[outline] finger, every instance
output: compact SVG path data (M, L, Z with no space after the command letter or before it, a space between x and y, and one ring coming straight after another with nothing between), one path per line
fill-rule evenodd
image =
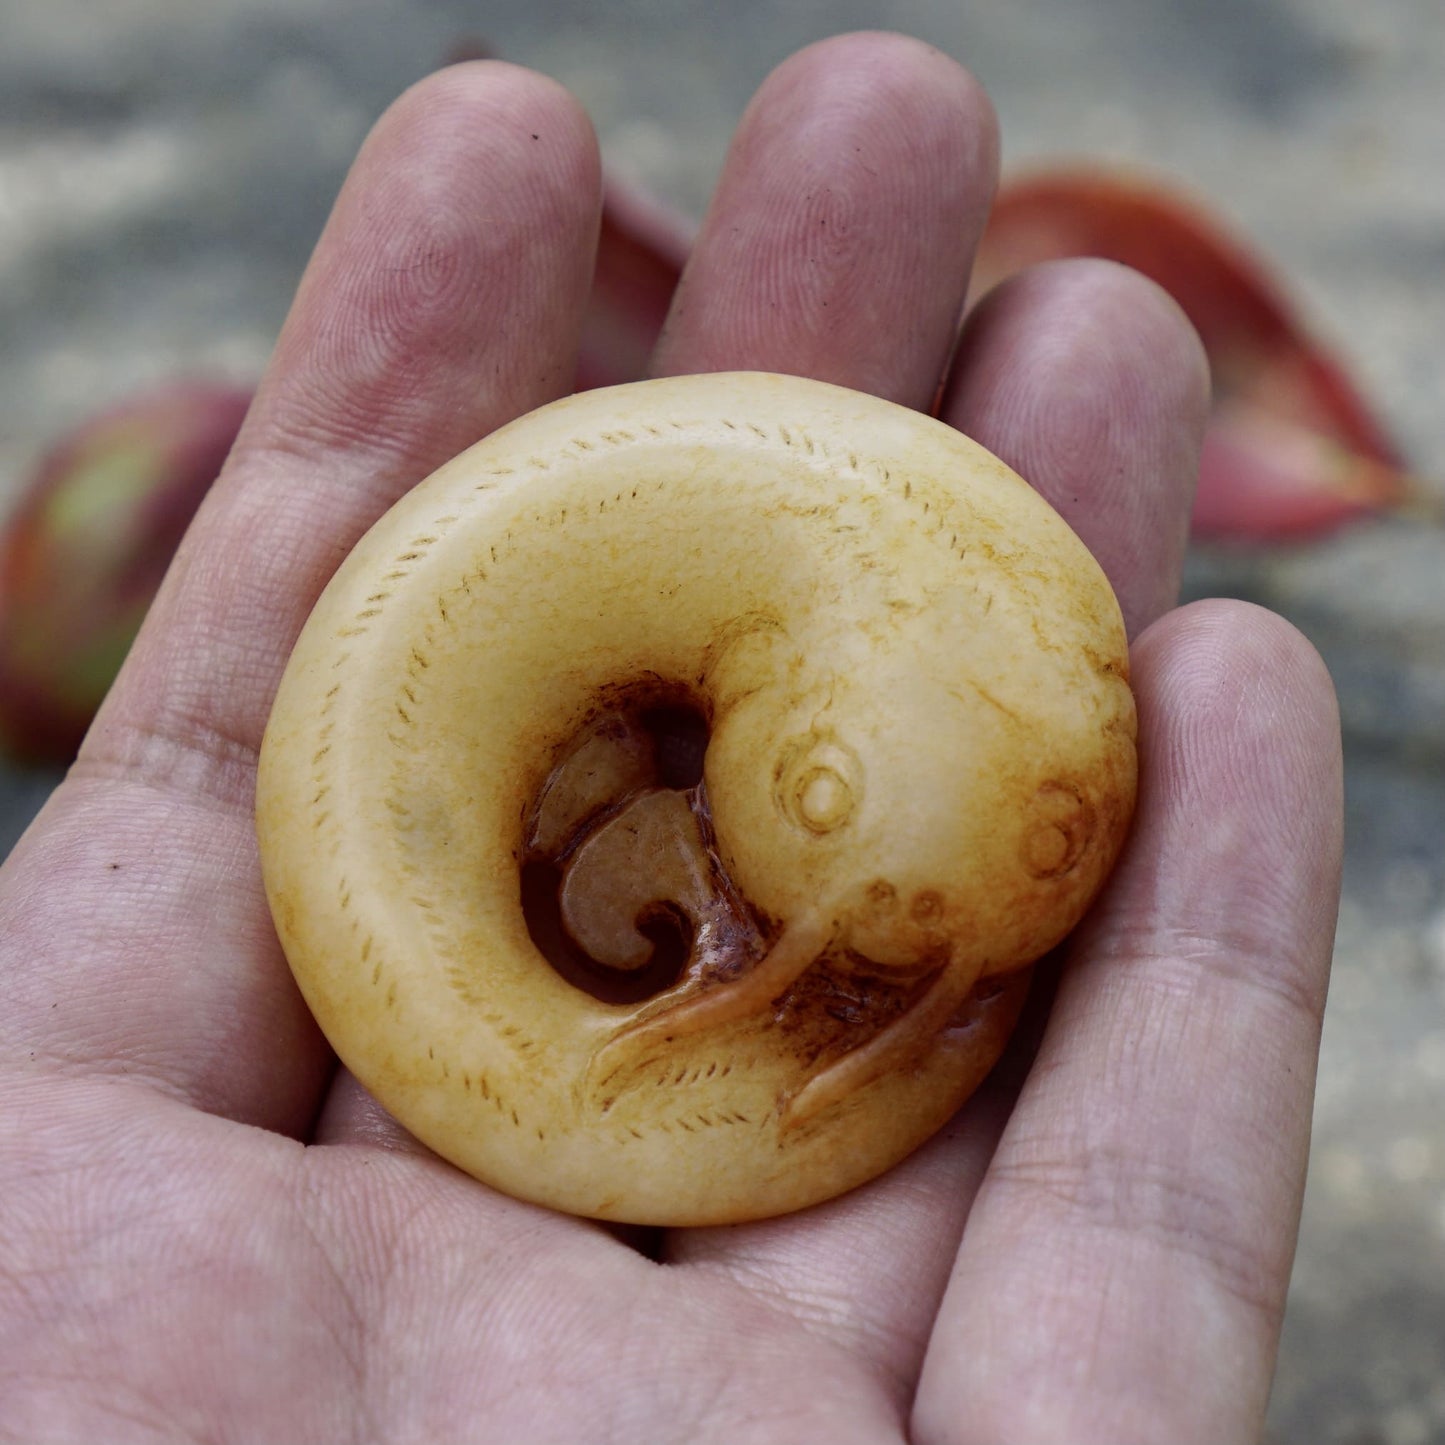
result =
M1287 623L1243 604L1211 603L1180 610L1149 630L1134 650L1142 751L1140 812L1120 870L1071 955L1039 1055L971 1214L918 1389L914 1438L924 1445L1012 1439L1084 1442L1254 1440L1262 1424L1295 1239L1308 1145L1312 1092L1338 891L1342 802L1338 725L1330 683L1316 656Z
M275 684L296 631L337 562L379 512L443 458L483 433L567 388L590 271L600 195L596 146L585 116L555 84L506 66L483 64L441 73L403 98L378 125L359 157L311 263L234 456L184 544L134 652L69 779L10 862L4 886L16 919L5 940L7 1003L0 1025L7 1046L76 1068L123 1068L219 1112L285 1129L305 1129L328 1061L278 952L259 886L251 821L254 758Z
M1136 615L1144 615L1169 586L1177 585L1178 553L1207 396L1198 346L1181 315L1155 288L1119 268L1084 266L1029 278L967 332L949 395L950 418L1002 455L1025 461L1054 502L1094 501L1116 525L1130 528L1139 556L1116 561L1113 580ZM791 1300L802 1318L858 1342L865 1340L894 1383L915 1378L973 1194L1008 1114L1016 1078L991 1080L950 1129L914 1158L866 1190L803 1216L724 1232L703 1231L673 1240L672 1259L720 1268ZM1087 383L1056 366L1045 370L1070 400L1055 413L1035 391L1034 367L1046 345L1031 333L1049 328L1060 356L1092 373ZM1081 480L1071 491L1071 469Z
M877 38L848 38L848 63L798 71L799 96L785 67L754 104L701 238L660 359L666 367L765 366L812 373L922 406L932 397L952 341L966 255L992 185L993 122L977 89L934 53L900 44L876 78L867 64ZM970 1202L1008 1104L993 1090L933 1143L871 1187L789 1220L673 1235L668 1248L672 1262L723 1274L776 1300L806 1324L856 1347L898 1400L909 1395ZM789 134L838 135L837 126L809 126L808 94L844 81L853 88L857 130L872 149L866 174L877 191L853 191L869 231L826 318L834 333L824 345L806 325L781 325L780 277L794 276L792 300L804 296L816 262L800 240L809 229L785 220L815 186L788 178ZM1104 444L1097 466L1117 476L1121 489L1155 487L1155 456L1130 444L1130 418L1141 404L1151 416L1199 390L1196 354L1186 335L1163 346L1118 341L1118 362L1102 385L1082 394L1076 414ZM986 330L970 336L954 415L991 425L991 445L1023 447L1010 430L1010 407L972 406L970 388L993 363L1026 387L1014 362L1024 354L1012 327L1000 332L1000 355ZM773 205L733 216L731 197L744 195L752 166L765 172ZM940 145L958 155L957 192L939 201L938 162L931 158ZM1175 418L1178 454L1197 444L1198 404ZM924 117L950 117L935 142L915 149ZM694 337L700 315L726 343ZM873 103L908 122L884 124L870 113ZM1170 517L1165 532L1178 533L1187 501L1176 492L1181 517ZM904 135L892 156L878 153L886 137ZM1049 427L1049 412L1026 416L1030 426ZM844 164L857 142L845 135L839 145ZM916 246L902 264L889 247ZM841 102L825 93L817 103L840 111ZM775 95L786 124L769 114ZM826 47L802 59L832 58Z
M1116 590L1131 637L1172 605L1177 595L1210 390L1207 360L1195 333L1173 299L1143 276L1106 261L1080 260L1055 263L1023 273L990 294L966 323L941 414L1024 476L1066 519L1100 562Z
M978 85L953 61L919 42L888 35L857 33L814 45L786 61L765 82L741 122L652 363L655 374L743 369L774 370L846 385L913 406L931 402L953 343L972 252L981 231L996 177L997 135L992 110Z

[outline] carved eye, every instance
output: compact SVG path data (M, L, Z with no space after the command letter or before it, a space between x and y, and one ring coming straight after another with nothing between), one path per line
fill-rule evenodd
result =
M819 836L835 832L849 823L861 805L863 789L862 766L854 753L833 738L821 739L810 733L786 746L776 769L775 801L789 821L809 834Z
M1094 830L1093 811L1077 787L1061 781L1051 781L1043 784L1037 791L1023 845L1023 863L1032 876L1041 880L1061 877L1075 868L1088 846Z

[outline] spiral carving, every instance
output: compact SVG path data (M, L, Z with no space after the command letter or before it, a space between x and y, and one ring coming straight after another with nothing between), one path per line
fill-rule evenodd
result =
M798 1209L876 1176L929 1137L976 1087L1007 1041L1034 961L1074 926L1112 867L1134 806L1135 725L1122 620L1103 573L1062 520L1004 464L939 422L867 396L797 378L741 373L650 382L567 398L503 428L440 469L383 517L340 568L302 633L280 686L262 752L256 809L265 883L280 939L306 1000L344 1063L420 1140L481 1180L523 1198L592 1217L659 1225L728 1222Z

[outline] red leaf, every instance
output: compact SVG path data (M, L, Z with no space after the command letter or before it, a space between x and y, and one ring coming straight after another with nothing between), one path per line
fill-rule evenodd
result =
M1129 174L1081 169L1042 174L1008 183L1000 190L975 270L975 295L1029 264L1072 256L1100 257L1122 263L1153 279L1174 297L1199 333L1211 363L1215 395L1194 517L1197 532L1249 541L1312 536L1402 500L1406 490L1398 453L1340 361L1308 331L1282 285L1249 246L1231 236L1206 208L1158 182Z

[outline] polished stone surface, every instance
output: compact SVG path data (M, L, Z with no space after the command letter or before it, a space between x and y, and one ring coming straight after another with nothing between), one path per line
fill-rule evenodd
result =
M1194 554L1187 590L1252 597L1287 614L1321 647L1339 686L1346 729L1349 825L1346 887L1318 1098L1313 1168L1268 1437L1279 1445L1439 1445L1445 1438L1445 539L1438 523L1445 463L1445 6L1434 0L1032 0L991 6L976 0L737 0L726 6L695 0L500 0L494 5L393 0L106 0L0 0L0 499L45 440L76 418L148 381L200 369L250 379L260 368L347 161L377 111L462 40L477 40L564 79L590 106L612 165L695 215L703 206L732 122L766 69L801 42L858 25L883 25L920 35L975 67L1004 118L1006 164L1077 155L1150 164L1200 190L1283 266L1308 312L1349 357L1426 481L1422 513L1297 550ZM0 774L0 849L8 847L48 782Z

